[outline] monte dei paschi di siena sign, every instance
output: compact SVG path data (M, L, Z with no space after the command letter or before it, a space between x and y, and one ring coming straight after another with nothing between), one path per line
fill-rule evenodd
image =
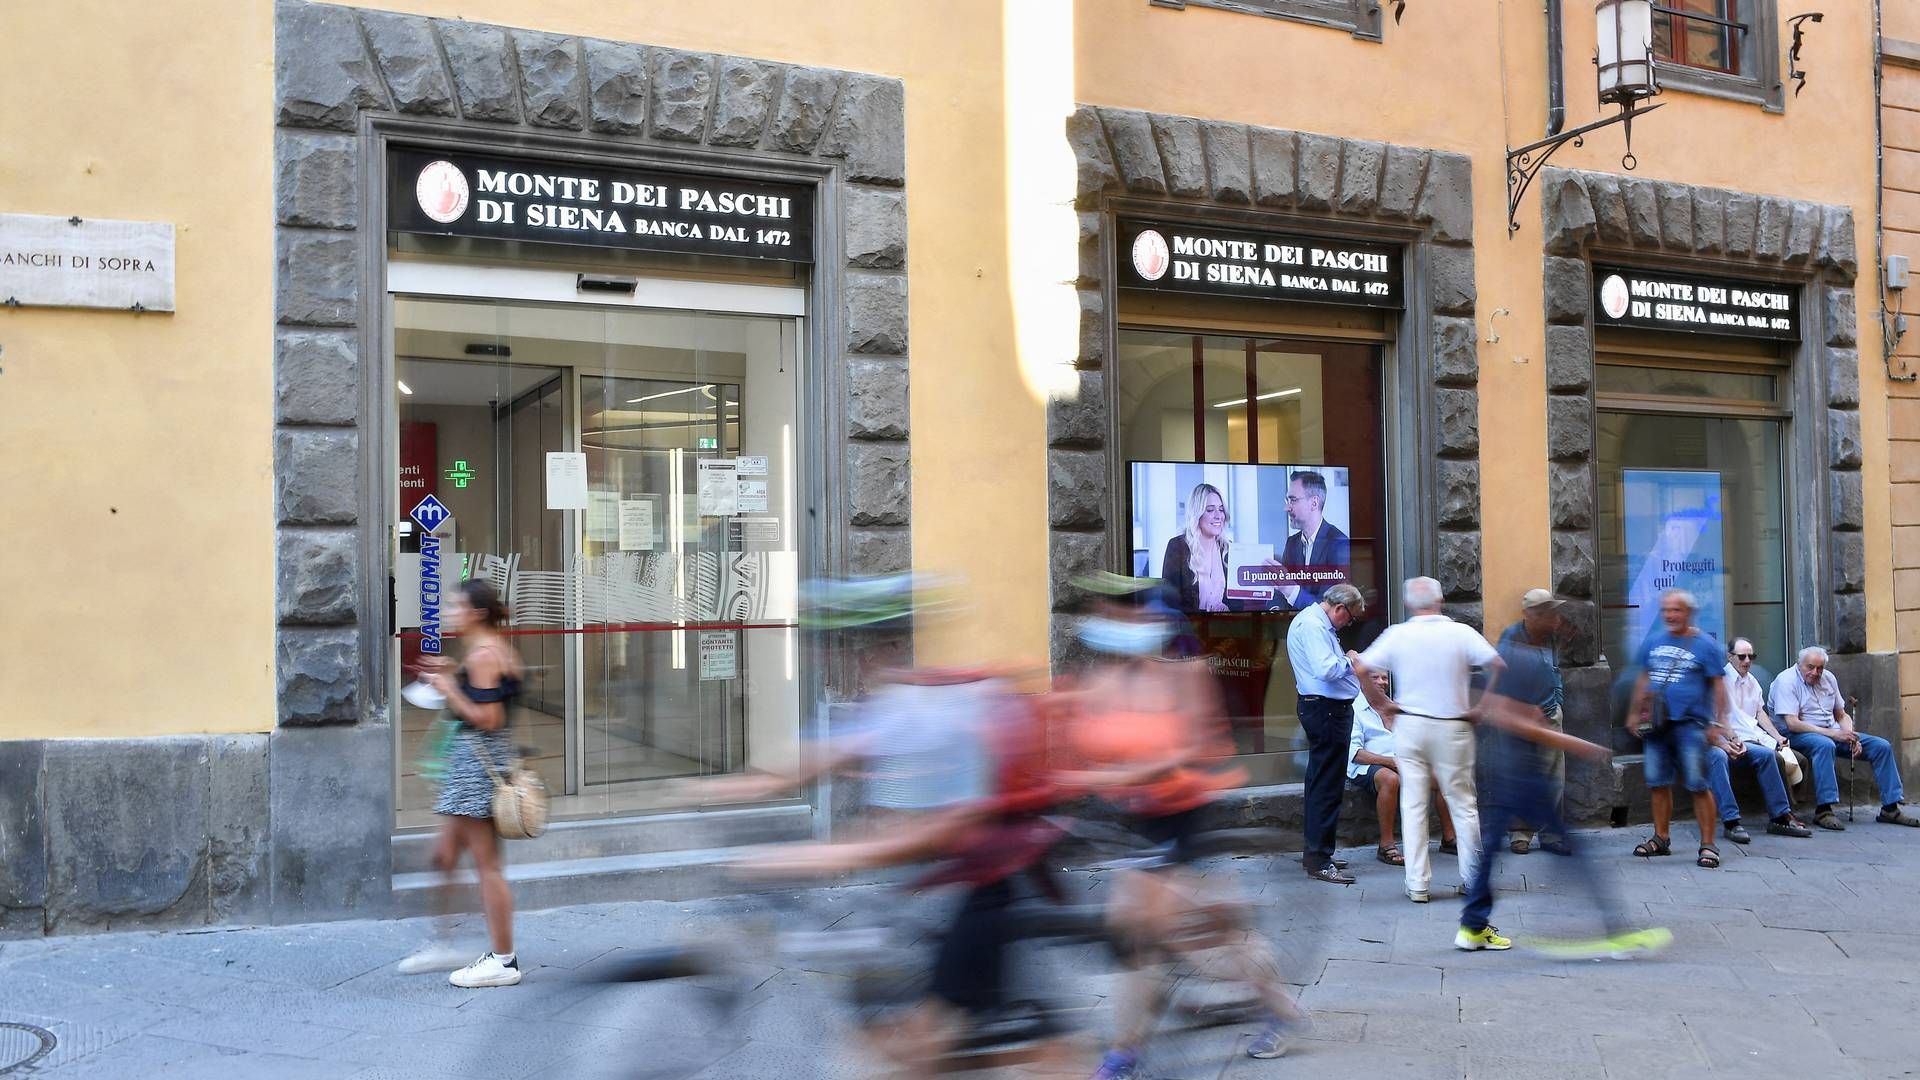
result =
M1593 270L1595 296L1594 309L1597 324L1705 334L1796 340L1801 336L1798 289L1777 283L1728 279L1598 265Z
M1121 285L1130 288L1388 308L1401 307L1401 252L1396 246L1363 241L1156 222L1122 221L1120 232Z
M395 231L599 247L619 247L792 261L811 261L814 192L807 186L683 173L437 151L395 150L390 160L389 223Z

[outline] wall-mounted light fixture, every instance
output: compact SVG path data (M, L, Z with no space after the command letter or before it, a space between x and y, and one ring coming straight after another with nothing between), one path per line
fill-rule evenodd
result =
M1619 112L1602 120L1507 151L1507 176L1510 235L1518 230L1517 209L1528 187L1555 150L1568 143L1581 146L1587 133L1618 123L1624 126L1626 149L1621 162L1630 171L1638 164L1631 148L1631 124L1634 117L1662 106L1641 104L1658 93L1652 42L1654 4L1650 0L1596 0L1597 53L1595 58L1599 103L1618 105Z
M1804 88L1807 73L1799 65L1800 55L1804 42L1804 22L1821 23L1825 15L1821 12L1810 12L1789 18L1788 25L1792 32L1791 45L1788 53L1789 63L1788 80L1795 82L1794 93L1796 98Z

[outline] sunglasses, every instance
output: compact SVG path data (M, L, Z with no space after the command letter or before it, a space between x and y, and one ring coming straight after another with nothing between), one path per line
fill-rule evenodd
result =
M1756 654L1749 652L1742 653L1733 653L1732 655L1735 659L1748 660L1754 659Z

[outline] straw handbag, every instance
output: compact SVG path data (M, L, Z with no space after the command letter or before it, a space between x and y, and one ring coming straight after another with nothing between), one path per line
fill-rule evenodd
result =
M544 783L535 772L517 763L505 771L496 767L480 742L475 740L475 748L486 767L494 788L491 804L491 814L497 836L506 839L529 839L538 837L546 831L549 814L549 795Z

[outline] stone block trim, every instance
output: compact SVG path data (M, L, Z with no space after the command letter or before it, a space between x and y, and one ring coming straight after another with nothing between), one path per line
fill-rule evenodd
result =
M1330 232L1355 223L1392 228L1409 244L1408 279L1426 274L1425 307L1401 346L1403 380L1421 399L1426 422L1419 451L1426 464L1418 498L1433 505L1431 527L1416 541L1431 572L1444 582L1450 604L1478 620L1482 583L1476 309L1470 160L1463 154L1197 118L1082 105L1068 119L1063 133L1077 161L1079 347L1066 389L1048 404L1048 487L1053 664L1066 669L1085 657L1073 634L1083 597L1071 582L1077 575L1108 565L1108 515L1113 511L1109 354L1113 328L1106 201L1113 197L1157 198L1199 210L1267 210L1322 219Z
M270 905L266 886L268 737L259 733L110 739L25 740L0 743L0 818L8 827L7 843L0 850L0 939L135 929L186 929L227 922L264 922Z
M1809 335L1801 348L1819 392L1812 407L1797 409L1797 419L1824 432L1818 451L1831 511L1818 554L1826 575L1822 635L1842 654L1865 650L1865 615L1859 376L1854 278L1858 268L1852 209L1778 197L1549 167L1540 177L1546 319L1552 575L1555 589L1589 606L1598 600L1594 479L1594 419L1591 251L1600 247L1607 257L1662 256L1725 262L1728 272L1795 277L1803 284L1803 316ZM1576 665L1593 663L1600 651L1595 635L1585 633L1563 661Z
M903 85L898 79L525 29L292 0L276 0L275 98L276 337L275 341L277 574L279 721L284 726L381 722L361 681L363 581L373 493L364 490L361 404L375 376L361 337L374 285L362 279L366 234L361 114L452 119L477 133L572 134L588 149L644 155L649 147L708 148L754 166L805 165L809 177L832 165L824 204L844 209L844 237L823 237L815 277L842 308L827 356L810 358L838 394L846 439L836 447L844 569L862 573L901 569L910 561L907 233Z

